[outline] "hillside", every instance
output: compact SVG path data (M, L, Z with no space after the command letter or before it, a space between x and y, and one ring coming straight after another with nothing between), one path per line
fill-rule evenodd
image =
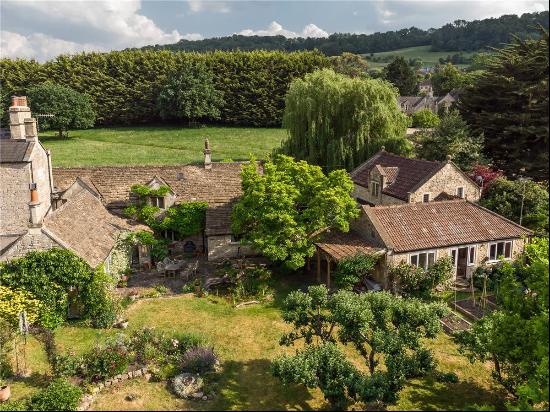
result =
M147 46L142 49L165 49L175 51L196 51L201 52L219 50L275 50L292 51L317 49L329 56L339 55L343 52L362 54L376 53L420 46L429 46L432 51L450 52L465 51L475 51L491 47L499 47L512 39L512 33L524 37L536 34L536 28L539 24L546 28L549 28L549 12L526 13L520 16L510 15L468 22L463 20L456 20L437 29L424 30L414 27L381 33L365 34L335 33L326 38L287 38L283 36L249 36L237 35L199 40L181 40L174 44Z
M369 67L374 68L383 67L397 56L403 56L406 60L413 59L420 59L422 62L422 66L434 66L439 63L440 58L446 59L456 53L443 51L432 51L430 46L416 46L418 47L413 47L377 53L365 56L369 62ZM460 56L466 60L471 58L476 53L472 52L459 52ZM460 63L456 65L461 68L468 65Z

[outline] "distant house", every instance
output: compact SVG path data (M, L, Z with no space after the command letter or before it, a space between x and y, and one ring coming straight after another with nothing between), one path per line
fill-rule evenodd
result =
M91 185L78 177L62 190L58 190L54 185L50 152L45 149L38 139L36 121L32 116L25 97L14 97L9 111L10 119L10 133L4 135L0 142L0 179L1 183L0 200L0 261L12 260L34 250L45 250L56 247L72 250L94 268L103 263L109 272L112 268L127 266L129 254L117 253L117 241L128 232L147 228L141 225L135 226L130 224L124 219L109 213L102 204L99 193Z
M480 200L480 187L463 172L449 159L444 162L431 161L407 158L390 153L383 149L373 156L351 172L351 177L354 183L353 195L359 203L373 205L384 205L423 202L430 202L451 197L462 198L474 201Z
M386 288L390 287L388 273L388 266L406 263L428 270L437 259L448 256L452 261L456 280L470 278L477 267L496 263L501 259L510 260L522 252L526 241L532 235L531 231L499 215L465 199L455 199L443 201L426 203L410 203L386 206L362 206L360 216L352 225L352 230L348 233L331 233L326 235L324 239L316 243L318 262L326 262L327 280L330 284L330 266L342 259L360 253L375 253L381 256L373 277L378 282Z
M432 96L428 95L418 96L399 96L398 101L399 107L403 113L410 115L421 110L427 109L437 114L447 111L457 101L458 97L456 93L450 92L443 96Z

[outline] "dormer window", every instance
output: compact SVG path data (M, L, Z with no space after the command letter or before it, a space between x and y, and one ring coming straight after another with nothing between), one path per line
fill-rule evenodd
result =
M155 206L161 209L165 209L165 201L164 197L156 196L152 196L149 198L152 206Z

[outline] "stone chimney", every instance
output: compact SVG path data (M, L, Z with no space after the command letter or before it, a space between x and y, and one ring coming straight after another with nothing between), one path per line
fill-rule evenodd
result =
M204 147L204 152L203 150L204 156L204 168L207 169L211 169L212 167L211 156L211 152L209 144L208 138L205 138Z
M35 118L26 118L24 120L25 136L27 141L34 141L36 142L38 140L38 136L36 120Z
M26 139L26 132L25 119L31 119L31 111L27 104L27 100L25 96L12 96L12 103L9 109L10 129L11 139Z

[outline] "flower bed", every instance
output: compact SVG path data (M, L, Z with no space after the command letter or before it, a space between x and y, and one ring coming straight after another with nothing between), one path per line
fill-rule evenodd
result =
M451 313L444 317L440 320L444 331L451 335L456 332L466 330L470 328L471 324L467 321L455 313L451 312Z
M475 302L471 299L467 299L458 301L453 305L454 309L475 320L479 320L480 319L487 314L495 310L497 306L490 302L491 301L487 301L484 309L479 302Z

